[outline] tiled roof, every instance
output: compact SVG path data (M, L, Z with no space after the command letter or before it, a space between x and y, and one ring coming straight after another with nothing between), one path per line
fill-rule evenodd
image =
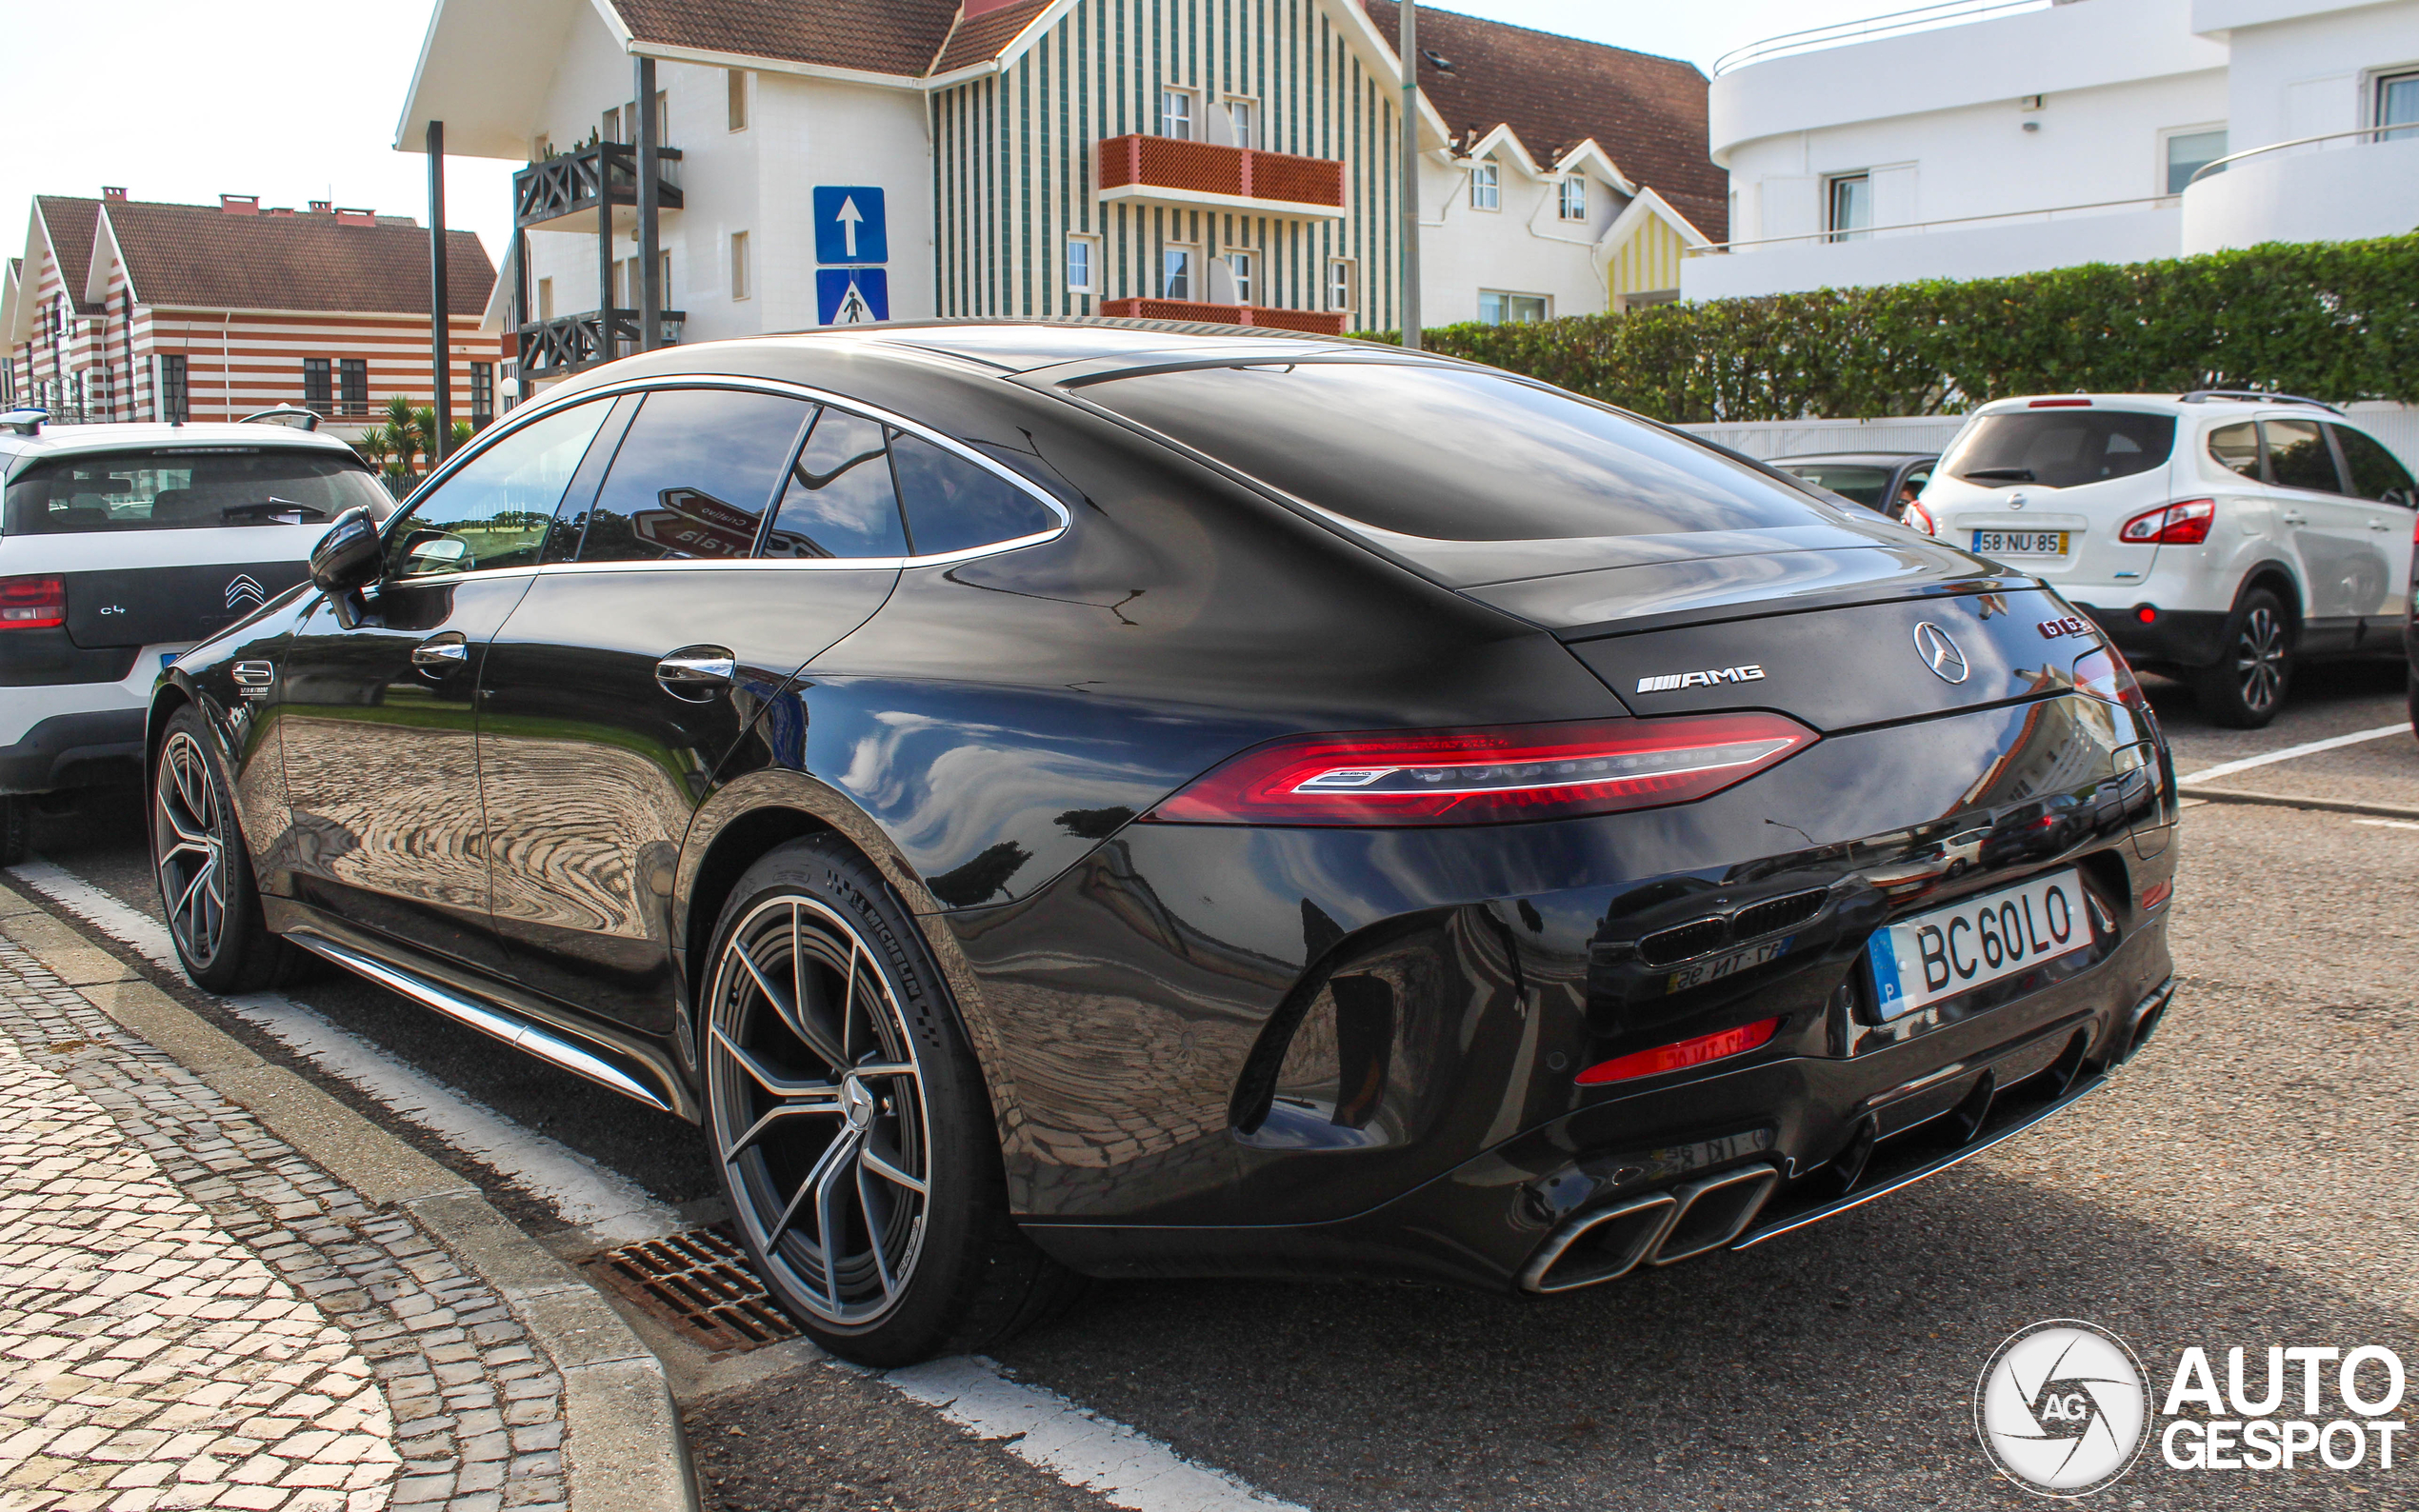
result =
M430 308L429 240L426 230L400 217L380 217L374 225L344 225L329 213L230 215L214 207L112 201L105 209L142 304L220 308L417 313ZM454 229L448 234L449 312L475 317L485 310L495 271L475 233Z
M1590 138L1635 182L1651 187L1712 241L1727 237L1727 176L1709 158L1706 77L1686 62L1469 17L1421 5L1418 14L1419 50L1439 54L1452 66L1449 72L1423 57L1419 85L1455 136L1467 142L1507 123L1532 156L1546 163ZM1391 48L1399 24L1394 0L1361 0Z
M953 29L930 70L932 75L945 74L998 56L1036 16L1049 8L1052 0L1024 0L960 22Z
M612 0L615 9L637 41L850 70L910 76L924 76L950 32L958 10L956 0Z
M81 312L96 312L99 307L83 299L97 222L98 200L68 196L36 195L36 204L46 225L52 250L73 308Z

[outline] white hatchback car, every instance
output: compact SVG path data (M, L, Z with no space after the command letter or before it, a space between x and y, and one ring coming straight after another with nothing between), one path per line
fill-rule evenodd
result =
M39 410L0 414L0 865L21 859L34 804L47 796L139 780L149 696L159 672L175 655L303 582L309 554L336 512L360 504L384 519L394 501L350 448L335 437L277 423L44 426Z
M2419 487L2389 448L2330 406L2275 395L2202 390L2178 396L2071 394L2001 400L1977 408L1957 434L1906 523L2047 580L2097 622L2131 662L2189 681L2205 712L2221 723L2248 728L2269 723L2284 701L2300 661L2329 656L2404 656L2402 629L2410 600Z

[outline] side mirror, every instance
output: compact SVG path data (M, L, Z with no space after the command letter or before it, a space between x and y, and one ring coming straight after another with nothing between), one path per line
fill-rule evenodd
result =
M376 579L381 560L381 543L378 527L366 507L356 506L338 514L311 552L309 562L310 578L315 587L331 594L349 594Z

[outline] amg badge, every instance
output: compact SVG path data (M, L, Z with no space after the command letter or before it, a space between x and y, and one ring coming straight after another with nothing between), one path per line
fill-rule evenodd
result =
M1762 680L1767 676L1761 665L1749 664L1729 667L1654 676L1640 679L1635 689L1639 693L1661 692L1726 683L1735 684Z

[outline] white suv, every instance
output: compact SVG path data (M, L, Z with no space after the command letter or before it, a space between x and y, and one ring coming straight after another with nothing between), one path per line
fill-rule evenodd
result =
M2050 583L2095 620L2132 662L2189 681L2205 712L2220 723L2248 728L2269 723L2282 704L2300 660L2338 655L2404 655L2402 628L2409 603L2419 491L2409 469L2380 441L2329 405L2277 395L2202 390L2178 396L2070 394L1994 401L1972 412L1906 522Z
M0 865L22 858L33 804L44 796L139 780L147 705L156 675L175 655L304 581L308 555L336 512L363 504L383 519L393 500L351 449L337 438L280 423L77 426L45 428L38 409L0 414Z

